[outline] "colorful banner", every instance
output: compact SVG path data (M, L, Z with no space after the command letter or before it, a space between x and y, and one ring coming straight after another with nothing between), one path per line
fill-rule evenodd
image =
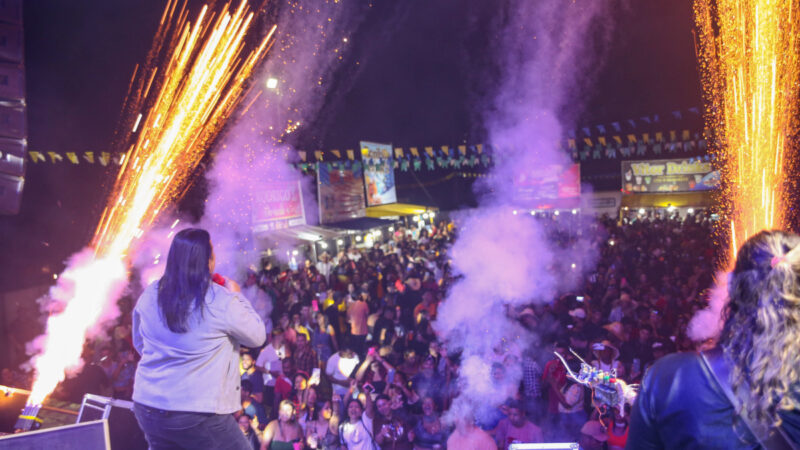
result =
M264 191L254 194L252 209L252 223L254 232L267 232L306 224L301 185L301 181L271 182Z
M683 192L711 190L718 186L720 178L719 171L713 169L711 162L694 158L690 159L655 160L647 161L622 161L622 192L626 194L656 192Z
M513 183L515 190L515 204L536 208L553 200L574 199L580 197L580 164L575 163L564 165L554 164L528 168L516 174Z
M317 176L320 224L328 224L365 216L366 212L365 208L366 202L362 168L361 164L354 164L349 167L341 165L335 169L332 164L319 162L317 166Z
M391 144L384 144L361 141L360 146L362 154L362 160L364 164L364 177L367 194L366 197L368 206L375 206L397 202L396 190L394 172L394 161L392 156L393 150Z

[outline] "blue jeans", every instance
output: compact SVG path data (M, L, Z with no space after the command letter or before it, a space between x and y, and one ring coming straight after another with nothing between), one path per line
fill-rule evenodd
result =
M210 413L167 411L136 403L134 403L134 413L149 445L150 450L183 449L211 449L252 450L251 446L240 429L232 415L222 415Z

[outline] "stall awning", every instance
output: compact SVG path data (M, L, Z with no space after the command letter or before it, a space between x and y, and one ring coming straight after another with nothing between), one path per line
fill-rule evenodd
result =
M344 231L333 228L321 227L309 225L300 225L283 229L267 231L258 234L259 238L266 239L271 239L284 241L289 240L315 242L321 239L332 239L345 234Z
M634 208L647 207L657 207L662 208L670 206L679 207L708 207L712 206L712 202L711 191L701 191L697 192L671 193L636 194L622 195L621 205L624 207Z
M347 230L356 230L361 231L384 226L392 225L393 222L386 220L370 217L363 217L359 218L339 222L328 224L328 225L335 228Z
M382 217L416 215L431 211L438 211L438 208L421 205L398 203L393 203L384 205L369 207L366 210L367 217L378 218Z

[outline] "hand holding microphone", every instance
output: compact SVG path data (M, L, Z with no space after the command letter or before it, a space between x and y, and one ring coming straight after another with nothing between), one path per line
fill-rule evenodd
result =
M233 280L223 276L218 273L214 273L211 278L213 282L219 285L223 286L227 288L233 292L237 292L237 293L241 292L240 286Z

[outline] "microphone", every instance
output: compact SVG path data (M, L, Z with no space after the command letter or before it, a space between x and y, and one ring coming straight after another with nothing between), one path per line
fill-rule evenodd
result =
M211 278L212 281L221 286L225 286L226 284L226 280L223 276L218 273L214 273Z

